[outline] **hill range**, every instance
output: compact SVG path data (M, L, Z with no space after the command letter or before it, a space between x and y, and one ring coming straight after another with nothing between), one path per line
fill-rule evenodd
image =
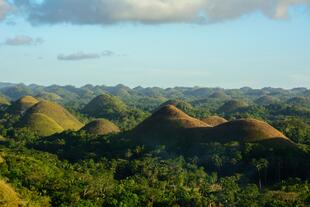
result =
M143 121L136 127L128 132L128 137L147 145L167 144L169 145L174 144L217 141L220 142L228 142L234 140L245 142L256 142L278 138L285 140L289 140L286 136L265 122L254 119L243 119L228 121L220 116L211 116L200 120L191 116L180 110L177 106L186 110L193 110L192 106L181 100L172 100L161 104L157 110L150 116ZM105 135L111 133L117 133L121 131L115 124L106 119L98 119L85 124L81 123L78 119L62 106L54 102L42 100L40 101L30 96L26 96L21 98L8 107L7 111L10 113L16 113L23 114L18 126L29 128L41 136L48 136L68 130L76 131L80 130L99 135ZM120 100L113 96L104 94L97 97L90 101L81 111L81 112L94 117L111 118L111 117L120 116L128 111L128 107ZM236 107L245 107L246 104L234 100L225 103L220 109L226 109L230 108L236 111Z

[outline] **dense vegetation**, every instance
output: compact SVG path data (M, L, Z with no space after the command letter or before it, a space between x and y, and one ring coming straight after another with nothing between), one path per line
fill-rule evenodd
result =
M303 88L289 90L268 88L259 90L247 88L228 90L216 88L171 88L167 89L138 87L133 89L120 85L113 87L87 85L81 88L69 86L55 86L44 87L33 85L27 86L23 85L1 84L0 93L3 100L11 100L11 107L7 101L0 105L0 206L129 206L267 206L310 206L310 200L310 90ZM173 105L197 119L203 119L213 115L221 116L229 121L240 118L255 118L267 122L290 138L294 143L283 144L277 140L270 142L245 142L238 140L223 142L216 141L188 143L184 145L173 145L165 144L147 145L131 138L131 131L147 117L159 108L169 104ZM15 101L26 95L31 95L39 100L47 99L65 106L67 110L57 107L57 113L64 112L61 119L57 120L57 114L50 115L54 120L65 122L67 117L76 118L84 124L91 123L95 120L104 118L113 121L123 132L98 135L87 130L73 131L67 130L45 137L41 136L29 125L21 124L37 106L21 113L14 113L10 111ZM88 104L96 97L103 94L110 94L109 102L93 114L85 113ZM39 118L54 111L47 107L48 112L39 108L36 112L44 113Z

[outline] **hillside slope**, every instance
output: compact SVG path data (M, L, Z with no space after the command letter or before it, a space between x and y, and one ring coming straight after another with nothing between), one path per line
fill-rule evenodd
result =
M43 114L53 120L60 126L65 130L79 130L83 125L82 123L63 107L58 104L52 102L46 101L40 101L32 107L26 112L25 116L30 116L33 114Z

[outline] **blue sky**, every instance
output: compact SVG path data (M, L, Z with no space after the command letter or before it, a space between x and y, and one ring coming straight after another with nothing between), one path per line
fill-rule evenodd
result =
M270 8L261 4L262 0L256 0L257 4L242 8L244 0L234 0L236 5L227 5L227 0L219 0L227 6L215 5L216 9L208 10L208 4L213 0L192 0L198 4L185 7L177 6L174 0L167 0L175 3L157 8L157 4L136 7L138 0L117 0L121 5L125 2L130 2L132 10L127 13L114 5L112 11L107 9L112 3L107 0L102 0L104 8L93 14L86 9L78 8L86 5L70 5L71 0L56 0L58 4L47 1L38 8L28 3L22 6L21 0L15 2L0 0L0 81L34 83L46 85L55 84L71 84L79 86L90 83L95 84L115 85L120 83L133 87L140 85L165 87L182 86L198 86L234 88L246 86L257 88L268 86L290 88L303 86L310 88L310 28L309 1L297 0L278 0L278 4ZM54 14L61 9L65 15ZM197 11L202 11L203 21L201 19ZM76 0L83 3L96 1ZM153 7L156 12L151 13ZM155 2L161 0L149 0Z

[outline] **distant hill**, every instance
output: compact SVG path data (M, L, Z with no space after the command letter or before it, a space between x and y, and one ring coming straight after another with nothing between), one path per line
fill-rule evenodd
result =
M37 99L31 96L24 96L11 104L11 105L7 110L8 113L15 114L22 114L24 113L30 108L39 102Z
M52 102L46 101L40 101L32 107L26 112L25 117L34 117L38 119L39 120L43 120L46 122L52 122L45 117L46 116L55 121L57 124L65 130L79 130L82 126L83 128L83 124L63 107L60 105ZM53 129L56 128L60 128L55 125L53 125ZM31 124L34 121L30 121ZM45 115L45 116L42 116L42 114Z
M0 180L0 206L5 207L19 207L23 205L22 201L21 200L18 195L13 188L2 180Z
M231 97L226 94L226 93L222 91L218 91L213 93L209 96L209 98L220 99L225 100L226 99L230 99Z
M221 106L218 110L219 113L231 113L243 108L245 108L249 106L245 101L239 100L231 100L229 101L228 101Z
M82 113L83 113L96 118L105 118L110 120L114 120L122 116L128 109L128 108L125 103L118 98L114 96L106 94L103 94L98 96L91 101L82 109Z
M120 129L113 123L105 119L98 119L100 120L96 120L89 123L82 128L81 131L85 131L92 134L99 135L107 135L107 134L120 132Z
M24 96L31 95L33 94L31 88L23 84L16 84L18 85L13 85L8 87L0 88L1 89L1 93L5 95L5 96L10 98L10 99L14 101Z
M35 97L40 100L48 100L54 102L56 102L62 99L62 97L61 97L55 93L47 92L42 92L38 94Z
M255 100L255 103L259 105L268 105L276 103L280 101L278 98L268 95L264 95L266 96L262 96Z
M299 97L294 97L287 100L286 103L291 105L304 106L310 106L310 98L306 97L298 96Z
M165 106L172 105L181 110L187 113L188 113L194 110L194 107L189 103L185 101L179 99L175 99L173 100L169 100L161 104L156 110L158 110L163 107Z
M213 127L227 122L227 120L221 117L217 116L213 116L209 117L202 119L202 121L209 125Z

